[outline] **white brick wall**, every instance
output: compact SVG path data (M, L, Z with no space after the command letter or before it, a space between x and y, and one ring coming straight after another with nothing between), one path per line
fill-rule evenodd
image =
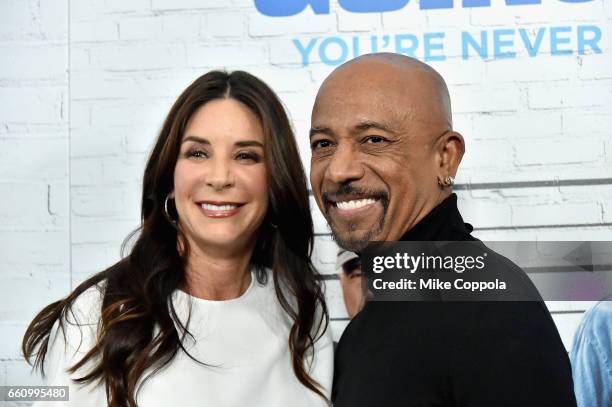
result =
M0 334L2 338L0 360L0 385L13 384L35 384L39 382L38 377L30 377L28 366L23 362L19 353L20 343L27 322L44 305L65 295L70 288L69 189L69 135L68 49L67 45L68 29L67 0L36 1L8 0L0 4L0 110L0 194L3 198L0 204L0 259Z
M5 0L0 3L0 159L0 281L0 385L37 383L19 357L18 341L33 314L45 304L66 294L76 283L118 260L121 240L138 225L141 176L145 159L164 117L176 96L196 77L212 68L245 69L265 79L280 95L293 120L305 168L310 169L307 136L311 106L319 84L334 67L322 63L320 45L326 38L337 37L348 45L348 58L353 56L352 40L359 41L361 53L371 50L370 36L376 36L380 50L395 50L395 35L413 34L420 42L416 55L423 58L423 34L443 31L446 60L431 63L447 79L453 101L455 127L466 137L467 151L457 182L477 187L459 190L460 206L466 220L476 225L476 236L491 240L612 240L612 184L588 185L589 180L612 177L612 46L612 2L600 0L577 4L543 0L543 5L508 7L501 0L486 8L462 9L459 0L453 9L422 11L415 0L401 10L387 13L355 14L343 10L332 0L330 15L315 15L310 8L295 17L273 18L258 14L252 0L139 0L127 2L118 0ZM514 29L514 59L493 59L491 43L485 61L472 53L468 60L461 58L461 31L490 33L496 29ZM601 54L551 56L550 26L569 26L571 46L576 50L576 26L594 25L602 29ZM336 249L324 220L312 200L317 238L313 254L315 263L324 274L333 274ZM571 344L573 332L587 304L550 303L551 310L575 312L553 315L567 347ZM328 295L335 334L338 338L347 323L337 280L328 280ZM546 28L539 55L530 58L517 32L521 28L530 33L531 42L538 29ZM564 187L535 187L530 181L585 180ZM293 40L314 44L305 67ZM337 44L326 51L329 58L339 56ZM489 187L478 187L479 183L494 183Z

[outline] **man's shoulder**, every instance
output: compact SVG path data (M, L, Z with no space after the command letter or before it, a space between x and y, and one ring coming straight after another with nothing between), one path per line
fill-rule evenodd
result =
M605 338L604 342L609 343L612 338L612 301L608 300L597 302L589 311L586 312L581 325L582 334L592 339L598 339Z
M605 326L612 327L612 298L607 300L599 301L588 311L585 316L585 320L589 320L591 324L599 326Z

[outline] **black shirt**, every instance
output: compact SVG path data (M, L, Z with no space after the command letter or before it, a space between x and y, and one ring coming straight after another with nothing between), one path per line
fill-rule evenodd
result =
M551 316L542 302L382 302L372 301L349 323L337 346L332 400L335 407L374 406L448 406L483 407L514 406L563 407L576 405L569 360ZM456 205L456 195L452 194L403 236L401 240L430 241L454 241L477 240L470 235L473 227L463 222Z

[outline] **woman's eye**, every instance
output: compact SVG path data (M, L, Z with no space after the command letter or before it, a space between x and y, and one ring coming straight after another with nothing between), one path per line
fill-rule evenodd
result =
M236 159L243 161L247 160L245 161L260 162L261 160L261 156L260 158L259 154L247 152L241 152L236 155Z
M208 153L207 152L203 150L196 149L194 150L189 150L186 154L186 155L189 159L190 157L197 158L206 158L208 157Z

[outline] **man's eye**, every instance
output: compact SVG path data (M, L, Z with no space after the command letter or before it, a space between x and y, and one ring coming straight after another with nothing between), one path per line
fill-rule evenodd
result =
M380 143L386 141L385 138L378 136L367 136L364 142L367 143L373 143L371 144Z
M327 140L319 140L312 143L311 147L313 150L321 148L327 148L331 146L332 145L331 141Z

